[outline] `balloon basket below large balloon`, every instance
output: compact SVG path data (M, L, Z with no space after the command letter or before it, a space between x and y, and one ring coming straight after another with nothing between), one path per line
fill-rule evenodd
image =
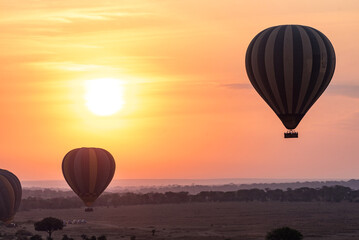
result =
M294 130L290 130L284 133L284 138L298 138L298 132L295 132Z
M85 208L85 212L93 212L94 211L93 208L87 207L89 208Z

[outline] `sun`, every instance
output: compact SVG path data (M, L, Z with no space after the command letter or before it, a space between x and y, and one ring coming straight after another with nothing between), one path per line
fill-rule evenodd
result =
M123 94L124 90L123 85L121 81L117 79L107 78L97 79L89 80L85 81L85 90L86 88L85 97L86 105L89 110L94 114L100 116L108 116L112 115L116 113L122 109L124 104Z

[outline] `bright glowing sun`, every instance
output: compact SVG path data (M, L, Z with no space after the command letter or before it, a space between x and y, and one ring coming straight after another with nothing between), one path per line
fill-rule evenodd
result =
M89 110L93 113L100 116L107 116L112 115L121 110L124 104L123 95L123 90L124 92L123 86L120 80L116 79L106 78L101 79L87 80L85 83L86 92L85 95L86 105Z

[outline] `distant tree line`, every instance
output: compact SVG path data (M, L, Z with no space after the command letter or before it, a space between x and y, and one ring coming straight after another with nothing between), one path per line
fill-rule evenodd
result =
M352 190L351 188L342 186L335 186L329 187L325 186L320 188L312 188L304 187L296 189L289 189L285 190L277 189L273 190L269 189L252 189L232 191L203 191L197 194L192 195L187 192L143 193L107 193L100 197L96 202L96 206L116 207L126 205L153 204L178 203L203 202L225 202L234 201L245 202L258 201L262 202L273 201L298 202L311 202L315 201L330 202L359 202L359 190ZM83 204L78 197L62 197L50 198L29 197L22 200L20 210L41 209L55 209L78 208L83 207Z
M312 181L300 182L278 183L262 183L240 184L236 184L232 183L219 185L199 185L195 184L187 185L181 185L175 184L160 186L119 186L108 189L105 193L113 192L120 193L132 192L139 193L146 193L157 192L161 193L170 192L187 192L190 194L197 194L203 191L235 191L245 189L280 189L285 190L289 188L296 189L305 187L310 188L320 188L324 186L330 187L339 185L340 186L348 187L354 190L359 190L359 180L352 179L348 181ZM44 188L23 188L22 196L25 199L29 197L53 198L58 197L71 197L76 196L72 190Z

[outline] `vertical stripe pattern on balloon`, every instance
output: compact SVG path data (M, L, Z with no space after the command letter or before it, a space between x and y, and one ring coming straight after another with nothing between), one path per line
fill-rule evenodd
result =
M329 84L334 73L336 59L333 47L327 37L316 29L310 27L298 25L283 25L266 29L259 33L250 43L246 55L246 66L247 74L253 86L259 94L278 116L288 129L294 129L299 123L305 114L321 95Z
M100 148L78 148L71 151L65 155L62 165L63 174L66 181L73 190L83 201L89 207L97 199L110 183L115 173L115 161L111 154L105 150Z

